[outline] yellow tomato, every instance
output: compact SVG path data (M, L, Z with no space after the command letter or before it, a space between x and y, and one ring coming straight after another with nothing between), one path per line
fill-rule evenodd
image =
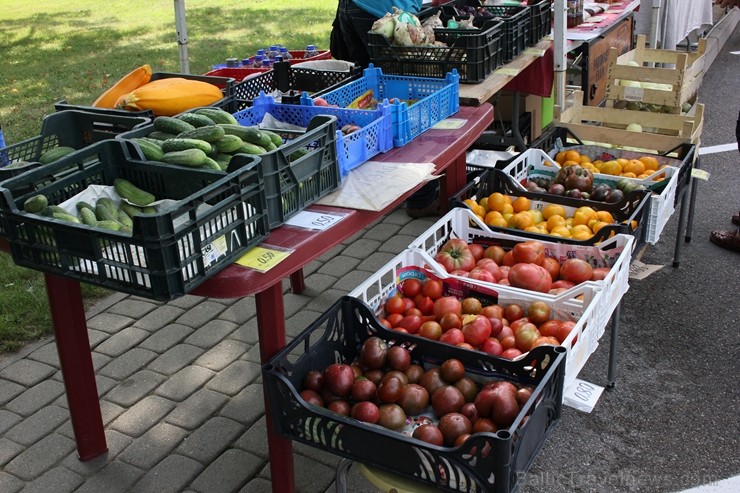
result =
M542 209L542 215L545 220L549 220L553 216L557 215L563 217L567 215L565 209L562 205L556 204L549 204Z
M499 192L495 192L488 196L487 202L489 210L501 212L503 208L506 203L504 199L504 195Z
M603 173L616 176L620 175L622 171L622 165L615 160L611 160L604 162L601 166L597 166L600 170Z
M566 222L565 218L559 215L552 215L547 221L547 227L548 231L552 232L556 227L561 226L565 226Z

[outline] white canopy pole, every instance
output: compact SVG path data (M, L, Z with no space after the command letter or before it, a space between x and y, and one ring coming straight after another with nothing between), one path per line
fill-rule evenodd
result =
M187 42L187 30L185 12L185 0L174 0L175 15L176 21L177 39L179 50L180 65L181 73L185 74L189 74L189 64Z
M555 105L560 106L561 112L564 108L565 100L566 72L567 68L566 27L567 29L566 5L566 0L555 0L553 9L554 21L553 37L554 47L554 61Z
M661 15L661 0L652 0L652 8L651 23L649 35L649 47L653 49L657 48L658 32L662 28Z

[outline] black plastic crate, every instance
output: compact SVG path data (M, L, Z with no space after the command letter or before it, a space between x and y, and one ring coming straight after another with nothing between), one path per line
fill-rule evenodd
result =
M681 161L679 168L679 174L676 191L674 205L677 205L686 189L691 182L691 176L697 156L698 149L696 145L687 142L667 151L653 154L660 156L670 157ZM583 141L568 128L553 126L543 132L541 136L533 141L530 147L540 149L547 153L554 149L559 148L567 149L569 147L584 145ZM654 187L652 191L660 191L661 187ZM644 154L650 154L647 150Z
M235 103L232 113L239 111L252 105L254 99L262 92L269 94L277 90L287 94L282 95L282 103L299 104L302 92L315 93L332 90L351 79L361 76L361 67L355 66L348 71L317 70L308 68L292 66L289 62L275 63L273 69L256 76L248 78L234 85L233 91Z
M537 44L540 40L551 32L552 26L552 0L542 0L538 3L526 5L530 10L530 16L529 43L532 46Z
M519 55L530 44L530 25L531 9L525 6L481 6L479 0L457 0L442 6L443 12L448 15L464 19L470 17L458 9L465 6L472 6L484 9L490 15L475 15L473 22L474 27L480 27L493 18L500 18L503 23L503 62L508 63Z
M557 204L573 209L586 205L597 211L602 210L610 212L615 220L615 225L605 226L587 240L579 240L504 227L488 226L491 230L544 241L554 241L570 244L592 246L605 240L614 234L628 234L635 237L635 252L645 243L646 224L648 225L650 192L635 190L626 195L624 200L618 203L607 203L521 190L516 186L512 178L500 169L491 168L476 177L474 181L469 183L452 198L457 207L467 207L464 199L473 199L477 202L481 198L497 192L514 196L523 196L534 202ZM636 228L632 226L632 220L637 222Z
M266 238L269 230L260 157L239 155L232 160L228 173L163 164L156 165L136 159L132 142L107 140L82 149L60 160L0 183L0 212L8 227L8 237L14 262L18 265L123 292L159 300L167 300L187 293ZM22 207L26 199L37 194L45 194L50 204L59 205L83 192L91 185L111 186L116 178L124 178L161 199L175 200L155 213L135 215L131 234L78 224L25 212Z
M210 105L221 108L233 113L236 109L235 104L230 97L233 93L235 82L233 78L226 77L176 73L162 72L153 72L149 82L156 80L177 77L205 82L215 85L222 91L224 98ZM132 111L71 104L64 100L55 103L55 109L58 111L73 109L82 110L111 115L130 115L150 117L154 116L151 110Z
M515 491L518 483L529 468L546 439L560 420L565 366L565 348L549 346L536 347L520 361L511 361L390 330L380 324L370 308L363 301L346 296L341 298L289 344L263 366L262 373L273 424L278 435L366 464L399 474L446 491L461 492L481 491L503 493ZM401 433L334 413L325 408L309 405L299 396L304 376L311 370L320 370L333 363L350 363L358 356L362 343L372 336L380 337L392 345L402 345L411 351L413 361L427 368L436 367L447 358L456 358L462 361L469 373L479 381L502 380L534 386L535 390L511 426L494 433L475 433L459 447L440 447L407 436Z
M150 117L118 114L108 114L76 110L68 110L51 114L44 117L39 135L0 149L0 181L19 175L43 165L38 161L45 152L57 147L62 146L72 147L79 150L100 141L113 138L122 133L149 125L151 121ZM0 237L4 237L4 227L0 223ZM22 165L12 163L23 161L29 163Z
M392 45L384 35L375 33L368 33L370 57L373 64L382 68L384 73L400 75L443 78L453 69L457 69L461 83L479 83L504 63L503 22L490 20L477 29L454 29L438 28L434 29L435 40L443 42L449 46L416 46L408 47ZM422 19L436 13L440 8L426 9ZM442 13L443 22L451 18Z

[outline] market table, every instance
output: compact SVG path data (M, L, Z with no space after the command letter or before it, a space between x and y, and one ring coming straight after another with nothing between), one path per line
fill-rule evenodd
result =
M343 219L330 228L318 231L284 225L272 231L264 245L292 249L293 253L264 274L232 263L189 294L220 298L232 298L255 294L261 362L265 362L286 344L282 286L282 280L290 275L295 292L303 291L303 267L338 244L372 224L397 207L421 185L400 196L379 212L313 205L308 210L328 213L335 212L343 214ZM85 462L105 453L107 449L80 285L79 281L46 273L45 280L62 374L79 458ZM405 146L375 157L373 161L415 163L435 163L435 174L443 174L441 192L443 197L451 196L466 183L466 151L492 122L494 110L489 103L476 107L462 107L452 118L462 121L463 126L453 129L430 129ZM295 490L291 442L274 435L269 410L266 405L269 453L274 492L289 493ZM8 243L0 238L0 250L9 251Z

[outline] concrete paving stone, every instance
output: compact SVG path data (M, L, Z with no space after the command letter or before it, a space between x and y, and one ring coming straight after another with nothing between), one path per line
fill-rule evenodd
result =
M254 383L247 387L238 394L229 399L226 405L220 410L219 415L233 420L250 427L255 422L264 414L264 397L262 384Z
M240 325L244 323L256 314L255 296L247 296L231 302L225 310L219 314L219 319L231 322L235 324Z
M239 438L234 441L233 446L242 449L267 461L269 457L267 442L266 416L263 414L257 421L250 426ZM296 441L293 446L297 445Z
M314 460L323 464L328 467L335 469L341 459L341 457L333 453L299 442L294 442L294 453Z
M312 296L325 290L328 289L335 284L339 276L335 276L318 272L305 277L305 288L304 295Z
M365 238L384 242L397 235L401 229L399 225L384 223L386 222L381 222L368 229L362 237Z
M45 380L30 388L14 399L5 405L5 409L20 415L26 417L32 414L53 401L65 392L64 385L60 382L49 380Z
M149 332L155 332L170 324L184 313L185 309L167 304L165 305L156 307L155 309L134 322L134 326Z
M145 470L150 470L169 455L188 435L187 431L179 427L166 423L159 423L153 427L141 436L136 439L118 455L118 459Z
M128 407L134 404L160 385L167 377L147 369L144 369L119 382L116 386L111 389L105 394L105 398L114 403L124 407Z
M104 399L100 400L100 408L102 421L104 426L123 413L126 409L118 405ZM72 425L71 420L68 420L54 431L54 432L75 439L74 431Z
M203 465L189 458L177 455L166 457L166 458L147 472L134 486L133 491L140 493L166 493L170 492L174 493L182 491L203 469Z
M235 340L227 339L219 343L196 359L194 363L214 371L220 371L237 359L247 351L249 350L250 346L242 342Z
M243 425L227 418L217 416L210 419L200 426L195 431L185 438L175 452L191 458L203 464L208 464L214 460L235 440L244 429Z
M223 394L205 389L201 389L193 394L175 408L165 419L166 422L189 430L192 430L202 425L211 416L217 413L219 409L223 407L228 400L228 396Z
M358 265L357 269L373 273L379 270L383 266L395 257L396 254L385 252L376 252L370 256Z
M119 454L130 446L135 440L128 436L114 430L106 429L104 433L108 450L104 453L90 460L81 461L76 450L65 458L61 463L61 465L83 476L88 480L92 476L96 474L104 468L116 458Z
M41 409L35 413L19 422L5 433L5 437L23 445L28 446L37 442L57 428L69 418L69 414L67 410L58 406L51 405Z
M39 477L28 483L22 491L22 493L58 493L68 491L73 491L84 482L84 478L78 474L63 467L55 467L50 470L45 472Z
M142 341L149 337L150 333L142 329L131 326L123 329L119 332L112 335L106 340L95 347L95 352L104 354L113 358L125 353L136 346Z
M105 311L109 313L130 317L136 320L142 319L143 317L157 308L158 304L147 299L135 297L130 297L112 305Z
M268 479L258 477L248 482L243 488L239 490L239 493L272 493L272 484Z
M173 401L178 402L182 401L199 389L217 373L213 371L198 365L192 365L184 368L175 374L169 377L154 393Z
M224 339L238 327L235 323L219 319L215 319L206 322L199 327L185 339L185 343L201 347L206 349L211 348Z
M403 234L399 234L391 238L383 243L379 250L381 252L387 252L391 253L395 256L407 248L417 237Z
M154 351L158 353L163 353L172 347L181 342L193 332L192 328L184 325L171 323L158 329L139 345L140 347Z
M403 234L412 236L415 238L419 236L433 226L439 219L438 216L434 218L423 218L414 220L406 224L403 228Z
M191 363L204 352L203 348L187 344L178 344L159 356L147 366L148 368L164 375L172 375Z
M1 470L0 471L0 490L4 493L15 493L19 491L24 487L25 483L20 479Z
M90 348L95 348L105 340L110 337L110 334L100 330L92 329L88 329L88 337ZM60 366L58 363L56 366Z
M28 358L54 367L59 369L60 365L57 348L54 340L52 339L49 343L41 345L40 347L27 356Z
M338 280L333 287L335 289L347 293L347 294L354 290L355 288L366 281L370 275L368 272L356 270L348 274L347 274Z
M26 449L4 466L5 471L18 477L25 481L30 481L39 476L70 453L76 446L74 441L66 437L56 434L51 434L46 436Z
M19 422L24 418L18 415L5 409L0 409L0 434L2 434L9 429Z
M283 294L284 310L285 317L289 317L296 313L310 303L312 299L311 297L305 294L295 294L291 292Z
M0 371L0 378L9 380L23 386L30 387L52 376L58 370L52 366L28 359L21 359L12 363Z
M321 313L316 305L315 300L311 305L311 309L305 309L297 313L293 316L286 320L286 336L294 337L301 332L319 317Z
M113 334L130 325L136 320L131 317L107 312L103 312L87 320L88 329L96 329L111 334Z
M253 362L257 364L261 364L261 360L260 349L258 345L254 345L243 355L241 359L247 361Z
M318 273L320 273L332 276L336 278L340 278L348 273L352 272L356 266L360 263L359 259L355 257L346 255L340 255L326 263L319 269Z
M137 371L145 367L158 356L155 352L140 348L134 347L127 352L111 360L109 363L99 370L100 374L111 378L120 380L128 377Z
M4 379L0 381L0 406L4 406L4 404L10 401L25 391L26 387L17 383ZM2 411L0 408L0 412Z
M236 340L243 342L251 346L258 344L259 339L258 334L258 330L256 316L238 327L236 330L229 335L230 338Z
M395 210L384 216L383 221L385 223L394 224L398 225L403 226L415 220L406 214L406 208L400 207L395 209Z
M325 491L334 480L336 471L332 468L306 457L300 455L294 454L294 473L296 489L296 493L321 493ZM271 472L268 466L264 472L268 474L268 479L271 479Z
M174 299L170 301L166 304L188 310L199 304L205 300L206 298L190 295L186 295Z
M316 261L322 264L330 261L337 256L341 254L345 247L345 244L340 244L333 247L328 251L323 254L316 259Z
M25 448L25 447L8 439L4 437L0 437L0 468L6 464L11 460L22 452Z
M182 314L175 322L198 329L216 317L226 309L222 304L207 300L205 300Z
M142 435L148 430L161 421L177 404L160 396L152 395L146 397L116 418L110 425L111 428L129 436L138 437Z
M113 359L111 357L100 353L93 352L92 355L93 366L95 371L97 372L103 367Z
M190 488L200 493L227 492L238 491L239 487L247 482L262 466L264 462L259 458L241 450L231 449L226 451L209 465L191 484Z
M132 491L132 487L143 477L144 471L119 461L113 461L105 466L100 472L87 480L75 493L124 493Z
M379 249L382 243L381 241L367 238L361 238L351 244L345 247L342 253L342 255L362 260Z
M354 234L344 241L342 242L341 246L343 250L352 245L358 241L363 238L364 235L368 232L370 228L368 227ZM331 259L330 256L327 261Z
M208 389L232 396L236 394L261 375L261 365L252 362L239 360L233 362L228 366L219 372L205 385Z

